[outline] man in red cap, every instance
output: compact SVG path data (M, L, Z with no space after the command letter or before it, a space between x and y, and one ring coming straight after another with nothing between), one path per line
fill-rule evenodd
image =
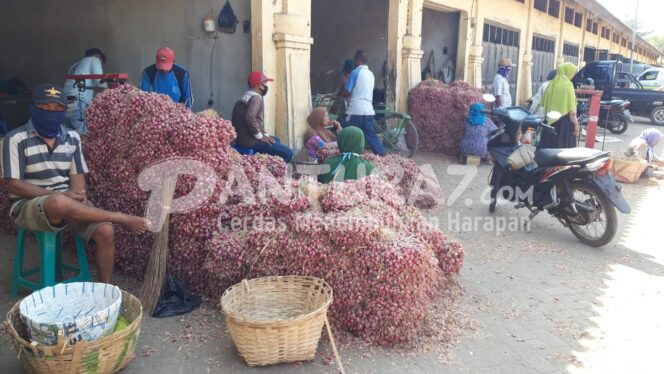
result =
M173 101L184 104L191 110L193 102L193 97L191 91L190 80L188 71L180 65L174 63L175 58L174 53L170 48L165 47L158 50L156 57L156 63L146 68L142 73L140 87L143 91L150 92L155 92L167 95L173 99Z
M287 163L291 161L293 154L293 150L282 144L279 138L270 135L265 131L264 124L264 103L263 98L268 92L268 88L267 83L274 80L269 78L263 73L258 70L249 74L248 79L249 90L243 94L234 106L232 116L232 122L237 133L236 144L241 147L251 149L257 152L282 157Z

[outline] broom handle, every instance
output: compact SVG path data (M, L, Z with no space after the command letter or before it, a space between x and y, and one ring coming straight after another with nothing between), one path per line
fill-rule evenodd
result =
M327 330L330 342L332 346L335 356L337 362L340 370L341 374L345 374L345 371L339 354L336 346L332 332L330 326L327 316L326 314L325 317L325 323Z
M167 216L170 214L171 207L175 193L176 185L178 180L173 179L169 179L164 183L163 190L162 212ZM164 227L163 226L168 225L168 222L164 222L160 231L163 231Z

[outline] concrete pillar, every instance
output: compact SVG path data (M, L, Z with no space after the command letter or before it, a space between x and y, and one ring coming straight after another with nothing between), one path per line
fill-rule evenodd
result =
M422 39L421 35L423 6L424 0L390 0L389 5L388 38L388 55L387 100L388 105L393 106L400 111L407 111L407 101L409 91L421 82L421 60L424 54L421 49Z
M272 37L276 47L276 60L277 72L275 80L277 90L276 135L296 150L300 149L303 145L303 135L307 128L306 119L311 109L310 61L311 57L311 47L313 43L308 26L310 19L298 15L284 14L275 14L275 32Z
M526 5L528 10L527 13L527 20L525 32L525 37L523 53L521 57L520 76L518 80L519 84L518 90L518 102L525 106L527 100L533 96L532 87L532 72L533 62L532 47L533 31L532 22L533 0L528 0Z
M271 0L251 0L252 56L252 65L251 70L256 71L262 71L271 78L276 78L276 48L272 40L275 8ZM275 134L276 122L276 94L272 92L264 98L265 109L264 114L265 128L268 133ZM272 85L273 91L276 91L276 86Z
M581 41L579 44L579 68L581 68L581 66L582 62L584 67L585 65L585 60L584 62L585 52L585 48L587 44L587 41L588 35L586 22L588 22L588 15L589 11L586 9L584 9L583 16L584 21L585 21L582 25L582 36Z
M471 85L481 89L482 87L482 65L484 60L482 56L483 48L483 33L484 17L480 15L479 9L483 1L475 0L475 9L469 13L471 18L470 25L472 29L470 32L471 45L469 49L468 58L467 82Z
M409 91L421 82L421 60L424 54L421 49L422 39L421 35L422 25L423 0L409 0L407 3L408 7L405 10L407 19L405 33L402 40L401 59L401 75L397 76L396 95L395 101L397 110L406 112L408 108L407 102Z
M559 19L559 32L557 40L556 53L556 67L564 62L563 50L564 42L564 34L565 18L564 14L565 10L565 2L564 0L560 2L560 8L561 16Z
M482 56L483 49L482 45L474 45L470 47L468 59L468 83L471 85L481 89L482 87L482 65L484 60Z
M253 43L252 62L255 70L262 70L274 80L270 93L266 96L265 123L267 131L277 136L296 151L303 146L302 136L307 127L306 118L311 109L310 64L310 52L313 41L311 37L311 0L284 0L280 3L269 0L252 0L252 21Z
M386 103L388 107L396 108L400 105L398 96L402 95L401 91L403 86L401 79L403 76L402 68L403 64L402 54L404 35L406 35L406 31L408 19L408 10L411 0L389 0L388 21L387 55L386 90Z
M421 82L421 60L424 54L421 48L422 39L421 36L405 35L403 40L402 59L402 72L399 84L401 89L397 97L397 110L402 111L407 111L408 107L407 101L409 91Z
M461 10L460 13L460 20L458 44L458 51L457 55L455 76L457 80L468 81L468 71L466 67L466 61L468 61L468 55L472 42L473 22L468 11Z
M519 102L523 105L525 105L527 100L533 96L532 87L532 77L533 57L532 53L523 53L521 61L521 70L520 89L519 91L521 94L519 98Z

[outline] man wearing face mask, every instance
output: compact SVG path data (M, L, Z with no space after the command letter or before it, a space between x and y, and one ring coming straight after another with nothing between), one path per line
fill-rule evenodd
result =
M500 108L513 106L510 90L510 85L508 79L513 66L512 61L508 58L502 58L499 62L497 73L493 81L493 94L496 98L495 105Z
M95 208L87 201L85 175L88 171L82 152L80 137L77 132L63 127L66 110L66 98L61 87L47 83L35 89L30 109L31 117L27 124L12 131L5 136L0 154L3 178L6 182L12 203L9 214L14 224L29 231L57 232L69 228L86 242L91 240L95 242L95 256L100 282L111 283L114 260L114 230L112 224L119 224L132 233L144 233L147 229L146 219L117 212L110 212Z
M268 92L268 82L274 81L259 71L249 73L248 82L249 90L244 93L234 106L232 116L232 122L237 133L236 144L244 148L252 149L257 152L282 157L287 163L291 161L293 154L293 150L282 144L279 138L270 135L265 131L264 124L264 102L263 98Z

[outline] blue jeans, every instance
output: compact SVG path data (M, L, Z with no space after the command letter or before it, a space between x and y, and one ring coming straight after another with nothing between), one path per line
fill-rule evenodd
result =
M293 151L288 147L282 144L279 138L275 136L270 137L277 142L272 145L259 141L253 144L250 148L256 151L256 152L271 155L278 156L284 159L286 163L290 162L293 156Z
M82 134L87 134L88 130L85 118L85 112L88 106L88 104L79 99L69 104L65 115L65 126Z
M382 143L375 133L374 122L374 115L364 116L356 115L346 116L346 119L343 124L343 127L352 126L358 127L363 131L366 141L370 146L375 154L381 156L385 155L385 151L384 147Z

